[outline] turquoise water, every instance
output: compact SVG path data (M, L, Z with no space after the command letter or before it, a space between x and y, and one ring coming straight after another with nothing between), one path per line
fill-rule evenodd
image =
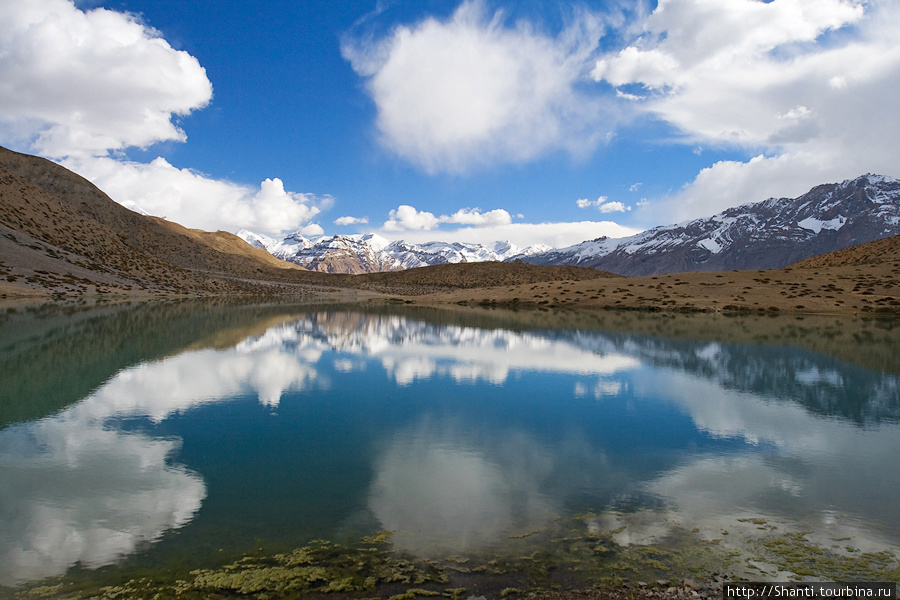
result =
M20 331L6 354L61 365L65 355L49 360L41 353L67 347L71 361L109 365L85 385L83 373L48 372L40 390L52 387L63 403L40 417L10 420L0 431L0 584L10 586L98 567L216 566L252 550L286 551L317 539L341 540L390 529L394 549L427 558L499 555L516 538L552 531L575 517L589 532L610 534L620 546L665 544L683 531L739 551L751 537L772 531L804 531L812 541L856 553L900 548L900 378L795 347L681 340L599 329L549 330L430 321L414 314L366 314L343 310L306 312L300 307L291 313L258 311L214 318L179 312L181 338L169 346L153 336L159 317L133 326L134 361L114 359L130 352L107 341L77 345L110 318L135 322L132 313L114 313L47 330L39 344ZM25 388L7 376L4 402L14 404ZM91 391L69 400L61 389L70 378Z

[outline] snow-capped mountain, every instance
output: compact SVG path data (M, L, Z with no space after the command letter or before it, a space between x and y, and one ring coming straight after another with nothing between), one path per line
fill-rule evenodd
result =
M364 273L399 270L430 265L467 262L502 261L516 257L524 257L548 251L549 247L541 244L521 249L506 241L483 244L432 242L414 244L403 241L391 241L375 234L345 235L305 237L296 232L280 240L242 229L236 234L252 245L266 250L278 258L292 262L311 270L335 273Z
M819 185L798 198L774 198L729 209L711 217L651 229L629 237L616 239L602 238L522 258L526 262L542 265L566 265L591 267L630 276L695 271L721 271L737 269L764 269L784 267L799 260L862 243L900 234L900 180L870 174L837 184Z

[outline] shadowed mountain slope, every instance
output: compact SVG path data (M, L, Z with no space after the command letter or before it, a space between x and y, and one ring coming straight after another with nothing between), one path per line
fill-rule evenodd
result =
M732 208L715 215L678 224L656 227L633 236L619 239L602 238L522 258L534 264L560 264L591 267L631 276L654 275L672 273L780 268L803 259L874 240L900 234L900 180L870 174L840 183L819 185L797 198L776 198Z

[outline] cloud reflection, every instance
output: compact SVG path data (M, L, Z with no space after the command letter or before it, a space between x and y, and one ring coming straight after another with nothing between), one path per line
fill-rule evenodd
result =
M900 439L895 425L861 428L845 420L821 417L790 401L775 402L764 396L722 388L714 382L682 373L641 382L639 393L663 398L675 403L690 416L698 428L720 438L739 438L757 447L755 452L729 457L698 456L648 483L646 489L668 500L692 527L716 522L722 515L733 514L737 507L756 516L767 515L776 520L804 523L823 537L843 537L852 528L855 541L873 548L882 547L886 540L900 541L900 526L891 515L900 485L900 470L891 467L900 453ZM837 522L832 517L835 513L843 516Z
M498 432L492 441L464 429L458 424L424 419L411 429L401 431L392 436L374 463L375 476L369 492L369 507L383 529L395 531L392 540L396 548L422 555L477 551L515 534L529 532L550 522L560 507L546 490L556 463L549 449L522 432Z
M207 492L201 477L180 467L167 464L167 459L177 448L177 441L169 439L154 439L142 434L111 431L98 422L85 421L69 413L52 418L0 430L0 524L0 585L10 585L63 573L76 562L92 568L109 564L133 552L142 544L156 540L167 530L182 526L193 518Z
M145 417L157 423L178 412L253 392L264 406L277 406L284 391L305 389L318 379L313 365L321 355L322 349L298 339L293 329L282 326L227 350L194 351L125 369L83 400L52 417L0 430L0 563L0 585L11 585L64 573L71 565L80 564L92 568L110 564L192 520L206 495L206 486L200 476L168 461L179 445L179 441L109 428L111 418Z
M391 378L401 386L438 376L447 376L460 383L483 381L498 385L504 383L513 372L548 372L587 375L610 375L638 368L640 360L616 349L603 337L577 335L573 337L549 332L519 332L501 329L486 329L454 325L438 325L399 316L364 315L348 313L319 313L298 321L292 330L280 331L286 341L333 350L345 354L379 362ZM336 365L342 373L353 367L361 368L366 362L345 360Z

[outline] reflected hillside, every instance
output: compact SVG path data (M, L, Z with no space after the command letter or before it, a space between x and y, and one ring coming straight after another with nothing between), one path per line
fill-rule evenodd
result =
M795 402L814 414L840 417L862 426L900 420L900 376L875 371L806 349L769 343L748 344L673 338L598 329L512 330L498 325L510 324L506 315L489 326L484 314L475 315L474 326L466 318L439 324L397 314L366 315L355 312L330 311L312 313L295 322L266 332L270 344L273 337L282 336L292 344L303 344L378 360L398 384L436 376L449 376L458 381L479 379L502 384L512 372L534 371L605 374L632 369L642 364L686 373L720 387L779 402ZM761 319L724 320L720 337L753 335L754 326L762 330L759 335L769 337L767 329L781 322L783 336L797 332L795 320ZM666 317L647 316L644 325L648 328L670 320ZM600 381L600 389L615 386L615 382ZM815 323L805 333L814 336ZM684 325L669 323L673 329ZM828 327L827 320L818 327ZM860 322L861 327L874 325Z
M814 315L794 316L777 316L665 313L655 313L643 311L591 309L527 310L491 309L472 307L455 308L370 306L352 307L368 314L401 314L439 324L458 324L487 328L503 328L515 331L540 330L598 330L637 333L676 339L706 342L733 342L751 344L788 345L816 352L871 369L900 374L900 354L894 351L900 344L900 321L892 318L874 318Z
M49 304L41 306L7 310L0 318L0 425L42 417L84 397L117 372L139 362L158 359L191 348L232 346L245 337L302 313L291 305L258 305L219 301L163 301L84 308Z
M230 347L279 323L302 317L306 343L316 339L321 346L367 353L390 347L418 344L414 360L385 353L383 358L396 377L409 379L433 370L441 357L429 356L429 349L448 342L465 357L475 343L507 349L490 362L453 367L457 376L501 381L514 362L548 368L549 353L540 349L540 343L566 338L565 345L603 345L605 352L687 370L703 377L717 378L726 387L753 391L775 399L796 400L815 413L843 416L859 424L898 419L897 378L886 374L900 374L900 326L891 320L820 317L733 317L604 311L513 311L372 305L348 309L274 304L258 305L219 301L167 301L85 308L49 306L7 311L0 319L0 425L42 417L84 397L120 370L137 363L157 359L189 349ZM885 373L880 382L869 382L866 368ZM579 360L561 353L561 365L577 365ZM536 347L509 338L519 332Z

